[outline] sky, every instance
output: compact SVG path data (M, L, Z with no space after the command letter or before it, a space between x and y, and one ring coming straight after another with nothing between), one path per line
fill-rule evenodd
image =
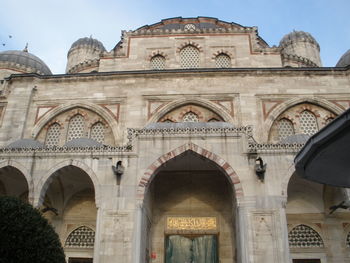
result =
M65 72L68 51L72 43L82 37L87 37L91 36L101 41L109 52L120 40L121 30L134 30L144 25L156 23L163 19L174 17L190 17L205 16L214 17L224 21L237 23L246 26L258 26L259 35L271 46L278 45L284 35L294 30L301 30L311 33L320 45L323 66L334 66L342 55L350 48L350 21L349 16L350 0L206 0L202 1L182 0L80 0L0 0L0 51L11 50L23 50L27 42L29 52L41 58L49 67L53 73L60 74Z

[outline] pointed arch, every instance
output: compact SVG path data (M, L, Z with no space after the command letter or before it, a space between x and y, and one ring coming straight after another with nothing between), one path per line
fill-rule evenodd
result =
M217 155L193 143L187 143L163 155L153 162L146 170L139 182L137 190L137 198L142 201L143 200L146 189L153 177L156 172L163 164L187 151L191 151L212 161L221 168L227 177L231 184L235 193L236 198L244 197L243 189L240 180L238 176L229 163Z
M264 138L265 141L268 141L269 135L272 127L274 123L282 113L288 110L288 109L303 103L309 103L324 108L324 109L334 113L337 115L341 114L344 110L335 104L325 99L316 97L311 98L307 98L304 97L300 98L294 98L283 102L278 105L272 110L271 111L265 121L264 126L262 130L265 131Z
M165 105L152 115L152 117L148 120L147 124L154 123L156 122L165 116L170 112L175 109L179 107L184 106L188 104L193 104L201 106L206 108L212 111L219 116L226 122L234 123L233 117L230 114L215 103L211 101L205 99L199 98L182 98L177 100L176 100Z
M55 176L57 176L57 171L64 167L69 166L73 166L79 168L84 171L91 180L94 188L95 194L95 201L96 207L99 207L101 193L100 195L99 181L94 171L87 165L83 162L78 160L74 160L70 159L71 160L66 160L61 162L57 164L45 173L40 179L36 187L37 189L36 191L37 195L35 198L34 206L38 207L43 203L45 196L46 192Z
M0 162L0 169L6 167L11 167L15 168L21 172L25 179L27 183L28 189L28 199L29 203L33 203L34 195L34 185L29 169L28 170L25 166L18 162L13 160L5 160Z
M71 110L75 108L84 108L93 112L101 116L108 124L112 131L115 142L122 136L118 132L119 128L116 120L111 114L108 110L99 105L93 103L87 102L80 102L78 103L70 103L58 106L54 108L43 116L35 125L32 131L32 137L35 138L39 135L40 131L54 118L64 112Z

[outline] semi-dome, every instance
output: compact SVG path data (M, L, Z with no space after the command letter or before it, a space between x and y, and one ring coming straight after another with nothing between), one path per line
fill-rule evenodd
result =
M22 72L33 73L48 75L52 74L49 68L41 59L25 50L24 51L12 50L0 52L0 63L1 67L4 67Z
M345 54L344 53L342 57L341 57L336 65L336 67L345 67L350 65L350 48Z
M70 49L70 51L75 48L77 47L81 47L85 46L90 48L94 48L102 51L106 51L106 50L103 44L98 40L91 37L85 37L79 39L73 43Z
M281 40L279 45L280 47L284 47L289 45L294 42L308 42L313 44L317 46L319 50L319 45L317 41L315 39L310 33L302 31L295 31L294 29L294 31L284 36Z

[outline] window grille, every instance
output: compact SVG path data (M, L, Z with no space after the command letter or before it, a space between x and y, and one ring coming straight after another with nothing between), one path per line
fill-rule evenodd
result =
M186 113L183 117L183 122L199 122L199 118L198 117L195 113L191 112Z
M191 45L189 45L185 47L180 51L180 59L181 67L184 68L198 68L199 66L199 50L195 47Z
M70 119L68 129L67 141L71 141L70 140L83 137L84 133L85 121L83 116L79 114L76 115Z
M312 135L318 131L318 127L316 117L314 114L309 111L305 110L300 115L300 128L301 132L305 134Z
M105 142L104 141L105 133L105 128L103 124L104 123L98 122L91 127L90 138L95 140L101 143Z
M93 248L94 246L95 232L90 228L85 226L81 226L76 229L70 233L66 240L65 245L65 247L78 248Z
M303 248L320 247L324 247L323 241L319 234L313 229L310 227L302 224L295 227L290 231L288 236L289 240L289 246L292 248Z
M278 126L278 130L279 140L283 140L285 138L294 134L295 133L294 130L293 123L289 120L284 118L280 120L279 119Z
M231 66L231 59L228 55L224 54L218 54L220 55L216 56L215 60L216 66L216 68L230 68Z
M45 142L46 146L50 147L54 146L58 146L60 138L60 131L61 127L58 123L54 123L49 127L47 131L46 140Z
M151 58L151 68L157 70L163 70L165 67L165 59L164 57L160 55L156 55Z
M194 24L186 24L184 27L185 30L188 31L192 31L196 30L196 25Z

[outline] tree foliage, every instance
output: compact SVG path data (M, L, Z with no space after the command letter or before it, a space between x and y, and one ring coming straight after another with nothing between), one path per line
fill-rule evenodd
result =
M42 217L41 213L30 205L14 197L0 197L0 263L65 263L65 256L59 239L53 228L46 219Z

